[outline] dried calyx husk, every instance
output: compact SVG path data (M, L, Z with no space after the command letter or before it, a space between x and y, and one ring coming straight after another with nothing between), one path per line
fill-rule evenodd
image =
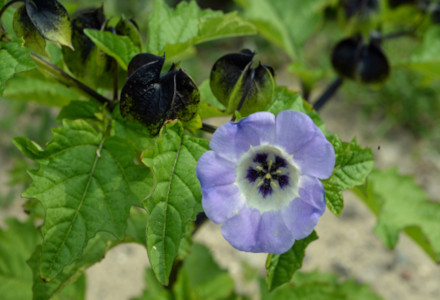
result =
M200 100L200 93L195 83L187 73L173 64L168 72L161 74L162 69L165 61L165 56L158 56L147 53L142 53L135 56L130 62L128 66L128 73L129 77L122 89L120 107L121 114L126 120L139 122L145 125L152 135L156 135L167 120L178 119L184 122L190 121L197 113Z
M362 37L358 36L345 39L341 41L334 47L331 58L331 61L334 68L343 78L347 78L368 84L376 84L385 82L390 73L390 66L387 58L382 50L378 41L373 39L367 44L363 41Z
M238 108L242 116L246 116L254 112L264 110L272 103L275 83L274 74L274 70L270 66L260 63L255 67L253 67L253 59L256 53L244 48L240 53L232 53L223 56L216 61L211 71L210 78L210 86L213 93L218 100L225 106L228 113L232 113Z
M116 64L114 60L97 47L93 41L84 33L84 29L91 29L105 31L109 31L118 35L126 36L132 41L135 46L141 48L141 41L140 34L136 25L133 20L128 20L123 17L119 18L106 19L104 12L103 6L96 8L81 10L76 13L71 23L72 36L71 36L73 48L63 47L62 50L64 60L70 71L78 78L86 82L91 86L96 87L113 88L113 78L114 74L113 69ZM120 69L118 71L118 81L122 84L126 78L126 73Z
M45 54L44 52L45 40L49 40L61 45L72 47L71 42L71 37L70 18L67 11L62 4L55 0L24 0L24 6L18 8L14 16L13 24L15 33L24 39L27 46L30 46L30 48L40 54Z

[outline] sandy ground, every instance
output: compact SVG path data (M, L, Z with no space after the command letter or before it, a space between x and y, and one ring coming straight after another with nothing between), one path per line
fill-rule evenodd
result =
M400 236L399 242L395 250L386 249L373 232L375 219L364 205L350 193L345 193L345 207L340 217L336 217L327 210L316 229L320 238L309 246L306 253L303 270L315 270L336 272L344 279L350 277L371 285L384 299L416 300L432 300L440 298L440 267L434 264L422 250L405 236ZM359 121L354 113L346 114L353 108L341 103L333 103L322 110L322 116L329 131L339 134L344 140L350 140L357 135L359 144L373 148L377 166L383 167L398 165L400 172L417 175L417 182L424 187L432 198L440 198L440 188L439 184L440 170L438 155L429 151L425 141L419 141L404 133L400 133L392 139L374 139L375 123L367 124ZM143 274L148 261L145 249L138 245L130 244L119 246L110 251L102 262L87 270L88 280L87 300L123 300L140 294L144 287ZM257 283L243 280L242 262L246 262L264 276L265 255L244 253L234 249L221 237L220 228L212 223L206 223L197 234L196 240L210 247L217 261L239 280L236 286L237 291L249 295L254 299L259 299ZM6 216L16 216L24 218L21 207L22 200L17 200L14 204L0 212L0 227ZM6 170L11 167L10 163L1 158L0 167L0 188L4 191L7 182ZM415 155L418 159L416 164L413 159Z

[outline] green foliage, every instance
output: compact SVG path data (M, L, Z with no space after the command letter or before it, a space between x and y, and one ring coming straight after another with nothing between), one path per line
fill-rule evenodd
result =
M102 31L91 29L84 29L84 33L104 52L108 55L114 58L123 69L126 70L130 61L134 56L140 52L140 48L139 48L133 43L129 37L125 36L120 36L107 31Z
M234 289L234 282L226 270L221 269L214 261L209 250L204 246L196 243L192 245L190 254L184 262L182 267L178 275L176 284L175 284L173 289L177 300L224 299L232 294Z
M92 265L102 260L108 250L117 244L116 240L107 233L99 233L90 240L84 250L83 254L80 259L67 266L52 280L48 282L44 281L40 276L39 269L40 258L39 257L42 250L41 246L37 247L28 262L33 271L33 284L32 288L33 294L33 299L43 300L46 299L50 299L64 292L64 288L70 285L76 285L82 282L77 283L77 281L81 279L85 270ZM82 289L78 289L77 293Z
M151 136L147 128L141 124L137 123L128 122L121 116L120 112L119 105L113 110L112 121L112 129L111 133L112 135L124 138L138 151L140 152L146 149L154 148L154 140Z
M0 228L0 291L2 299L9 300L24 299L22 300L32 299L32 273L30 268L26 265L26 261L31 255L34 248L40 243L41 239L31 219L24 223L14 219L9 219L5 221L9 229L5 231Z
M4 97L10 99L14 99L22 101L29 101L36 102L43 105L57 106L60 107L67 105L72 100L81 99L83 96L70 88L45 76L37 70L31 70L31 71L18 74L9 80L8 83L7 88L4 93Z
M296 241L291 249L285 253L280 255L269 254L267 258L266 265L267 273L266 278L267 286L270 291L285 283L289 282L296 271L301 268L303 259L304 259L306 247L312 242L319 238L314 230L309 236L301 240Z
M302 98L300 94L291 91L286 87L275 86L274 101L265 109L268 111L277 114L285 110L293 110L298 111L309 114L313 110L305 102ZM321 124L315 124L318 126Z
M318 289L323 288L321 296L328 295L330 300L333 297L342 297L339 299L376 300L381 300L382 298L373 292L367 285L359 283L352 279L341 282L337 275L329 273L320 273L316 271L308 273L298 272L293 276L292 281L297 287L305 287L305 291L317 284Z
M416 71L422 73L430 82L434 79L438 79L440 76L440 59L438 54L440 50L440 28L433 26L427 30L423 38L423 42L410 58L409 62L403 63L402 65Z
M262 293L262 300L307 300L311 299L322 300L347 300L351 299L362 300L381 300L382 298L373 292L367 285L361 284L351 279L341 282L337 275L329 273L320 273L316 271L308 273L296 272L291 281L277 288L270 293Z
M118 238L122 238L125 228L130 206L135 205L141 205L141 201L151 193L152 183L150 170L141 165L134 165L135 153L123 139L115 137L110 137L97 132L83 120L70 121L65 119L62 127L53 130L54 138L44 150L25 138L17 138L13 141L19 149L30 158L40 162L40 170L31 173L33 183L22 196L36 198L40 200L45 208L45 221L42 230L44 241L40 258L40 276L48 282L56 277L64 267L79 259L88 241L100 231L106 231L113 234Z
M368 175L372 171L374 164L374 158L371 149L360 147L354 138L350 143L342 142L337 136L333 136L330 140L335 150L336 160L334 171L330 178L323 181L324 187L326 191L325 199L328 206L334 214L339 215L343 207L342 191L363 184Z
M269 0L236 0L244 9L244 16L252 21L257 27L261 35L271 42L277 45L281 48L293 59L300 54L300 48L311 34L316 30L323 16L323 8L326 0L308 0L310 1L294 0L268 1Z
M149 214L149 220L147 228L147 249L150 262L159 281L163 284L167 285L173 262L178 253L179 245L184 235L186 223L195 219L196 214L202 211L200 184L195 175L197 160L208 148L208 141L185 135L181 123L173 122L163 128L154 148L144 151L142 158L143 162L153 170L156 178L156 187L151 197L143 203Z
M32 69L35 67L35 63L32 60L29 55L30 51L28 48L21 46L19 42L14 42L4 43L0 42L0 95L3 95L4 90L6 85L6 81L12 77L16 73L27 71Z
M168 59L173 60L173 57L180 55L194 45L200 43L216 39L235 36L255 34L256 30L254 26L238 17L236 13L232 13L224 15L221 11L202 10L198 7L195 1L186 2L182 2L174 9L169 8L163 0L155 0L153 12L149 15L146 47L146 51L157 55L166 53Z
M388 169L383 171L375 170L370 174L366 185L356 188L355 192L377 217L378 220L375 228L375 232L387 247L394 248L397 243L400 232L403 231L409 236L436 262L440 263L440 203L429 202L426 194L414 181L413 177L400 175L396 169Z
M145 281L148 287L144 289L143 294L139 297L130 299L133 300L170 300L174 299L170 291L164 288L161 283L157 280L155 275L152 269L148 268L146 270L145 277Z
M92 100L88 101L72 101L67 105L63 107L57 117L57 119L61 124L64 119L70 120L74 120L81 119L87 121L88 123L92 123L98 121L97 124L102 125L103 118L103 114L104 114L102 105L96 101Z

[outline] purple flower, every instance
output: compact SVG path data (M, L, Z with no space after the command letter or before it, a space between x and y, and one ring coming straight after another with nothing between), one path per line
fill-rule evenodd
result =
M283 111L276 117L270 112L257 112L237 122L228 122L216 130L210 142L211 151L206 152L199 160L197 167L197 176L201 184L203 207L207 216L214 222L222 225L221 229L224 237L232 246L242 251L281 254L290 249L295 241L307 237L313 230L325 209L324 189L319 179L326 179L331 175L335 162L334 150L323 134L306 114L294 111Z

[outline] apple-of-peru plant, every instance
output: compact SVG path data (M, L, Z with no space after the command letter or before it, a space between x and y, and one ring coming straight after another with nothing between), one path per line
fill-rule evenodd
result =
M105 6L78 8L56 0L0 0L0 93L6 98L60 107L52 138L45 146L21 136L11 141L24 155L38 166L27 171L32 181L22 194L26 200L27 221L8 219L6 228L0 229L0 298L9 300L44 299L85 299L85 270L105 257L106 253L119 244L136 242L146 248L151 268L146 272L147 287L140 299L248 299L249 295L238 295L232 276L214 261L208 248L192 241L194 233L207 221L219 224L223 237L237 251L267 253L265 280L260 280L262 299L383 299L366 285L338 280L335 276L300 272L306 249L311 242L320 243L315 227L326 209L338 216L344 208L343 191L352 190L377 218L376 233L386 246L394 248L401 232L405 233L427 253L435 263L440 263L440 204L429 202L427 196L410 177L402 176L395 169L375 170L372 151L354 140L344 141L327 130L318 112L345 82L355 81L359 89L386 85L391 73L407 69L420 73L427 81L434 82L440 78L440 28L437 23L439 3L435 1L291 0L237 0L232 12L200 8L195 1L181 1L172 7L163 0L154 0L147 15L140 19L106 15ZM327 63L319 67L310 63L304 50L307 41L324 30L325 24L333 24L332 49L319 50ZM209 46L216 40L237 38L252 40L256 37L276 50L259 63L259 43L248 43L256 49L232 48L227 54ZM416 50L402 61L391 60L386 45L388 41L409 36L417 38ZM280 56L287 60L288 68L301 82L301 93L277 84L277 69L270 60ZM210 71L193 74L184 68L186 61L202 60L196 53L202 43L211 51ZM311 92L319 83L332 81L317 99L310 99ZM217 128L208 118L222 116L225 123Z

